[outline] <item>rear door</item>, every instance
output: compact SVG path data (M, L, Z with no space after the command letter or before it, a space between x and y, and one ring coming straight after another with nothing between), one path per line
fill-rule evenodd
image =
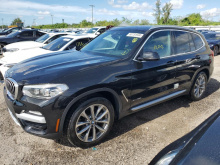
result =
M175 44L174 48L174 52L177 58L176 65L177 69L176 78L178 82L178 90L190 89L191 81L195 73L195 71L201 67L201 64L200 59L202 58L201 53L203 53L205 48L204 43L200 36L198 34L186 31L173 31L174 39L174 44Z

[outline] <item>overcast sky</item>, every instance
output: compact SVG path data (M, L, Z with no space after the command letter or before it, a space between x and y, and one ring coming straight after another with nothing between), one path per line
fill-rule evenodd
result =
M155 19L152 15L156 0L93 0L0 0L0 25L2 25L2 18L3 20L3 24L10 24L14 18L19 17L25 22L25 25L32 25L34 21L37 25L44 24L51 24L52 22L51 15L53 15L53 23L61 23L63 18L65 23L78 23L84 19L91 21L91 7L88 5L94 5L94 21L105 20L111 20L115 18L121 19L121 17L126 17L133 20L140 19L146 19L153 23ZM183 17L189 14L194 13L199 13L206 19L217 21L220 21L220 9L219 0L170 0L173 5L172 17L175 17L179 16ZM163 6L168 0L161 0Z

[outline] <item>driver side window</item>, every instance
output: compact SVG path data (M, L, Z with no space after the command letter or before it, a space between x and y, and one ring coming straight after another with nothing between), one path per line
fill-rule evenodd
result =
M161 31L154 33L148 40L145 44L143 48L143 51L146 52L157 52L160 57L161 58L166 57L171 55L171 36L170 31Z

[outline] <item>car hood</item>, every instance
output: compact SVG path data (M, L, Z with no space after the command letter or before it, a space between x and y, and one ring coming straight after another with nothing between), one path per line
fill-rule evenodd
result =
M13 52L9 55L6 56L1 59L0 60L3 61L4 61L4 63L10 64L14 63L18 63L24 60L37 56L49 53L53 52L52 51L40 48L34 48L32 49L22 50L14 52Z
M21 42L18 42L10 44L4 47L7 49L15 48L19 48L20 50L24 49L22 50L27 49L38 47L40 47L44 44L42 43L40 43L35 41L25 41Z
M24 82L31 83L31 81L34 81L34 83L48 83L56 79L62 79L62 76L66 76L71 75L75 73L78 73L87 69L92 69L92 66L97 67L102 66L107 63L117 60L118 60L118 57L114 57L95 55L85 53L77 51L66 51L64 52L59 52L48 54L49 55L40 56L24 61L16 65L7 71L6 76L6 77L10 77L14 79L18 82Z

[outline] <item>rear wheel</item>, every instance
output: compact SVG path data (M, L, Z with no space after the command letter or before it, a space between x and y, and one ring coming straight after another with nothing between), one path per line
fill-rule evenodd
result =
M214 55L215 57L218 53L218 46L214 46Z
M101 142L107 135L109 133L114 121L114 110L112 105L111 102L104 98L100 97L95 97L84 102L79 105L75 112L73 112L70 118L66 124L67 124L67 129L66 133L67 139L71 144L78 147L85 148L93 146Z
M193 101L197 101L201 99L203 96L206 90L207 82L207 76L205 72L200 72L196 77L190 92L190 97Z

